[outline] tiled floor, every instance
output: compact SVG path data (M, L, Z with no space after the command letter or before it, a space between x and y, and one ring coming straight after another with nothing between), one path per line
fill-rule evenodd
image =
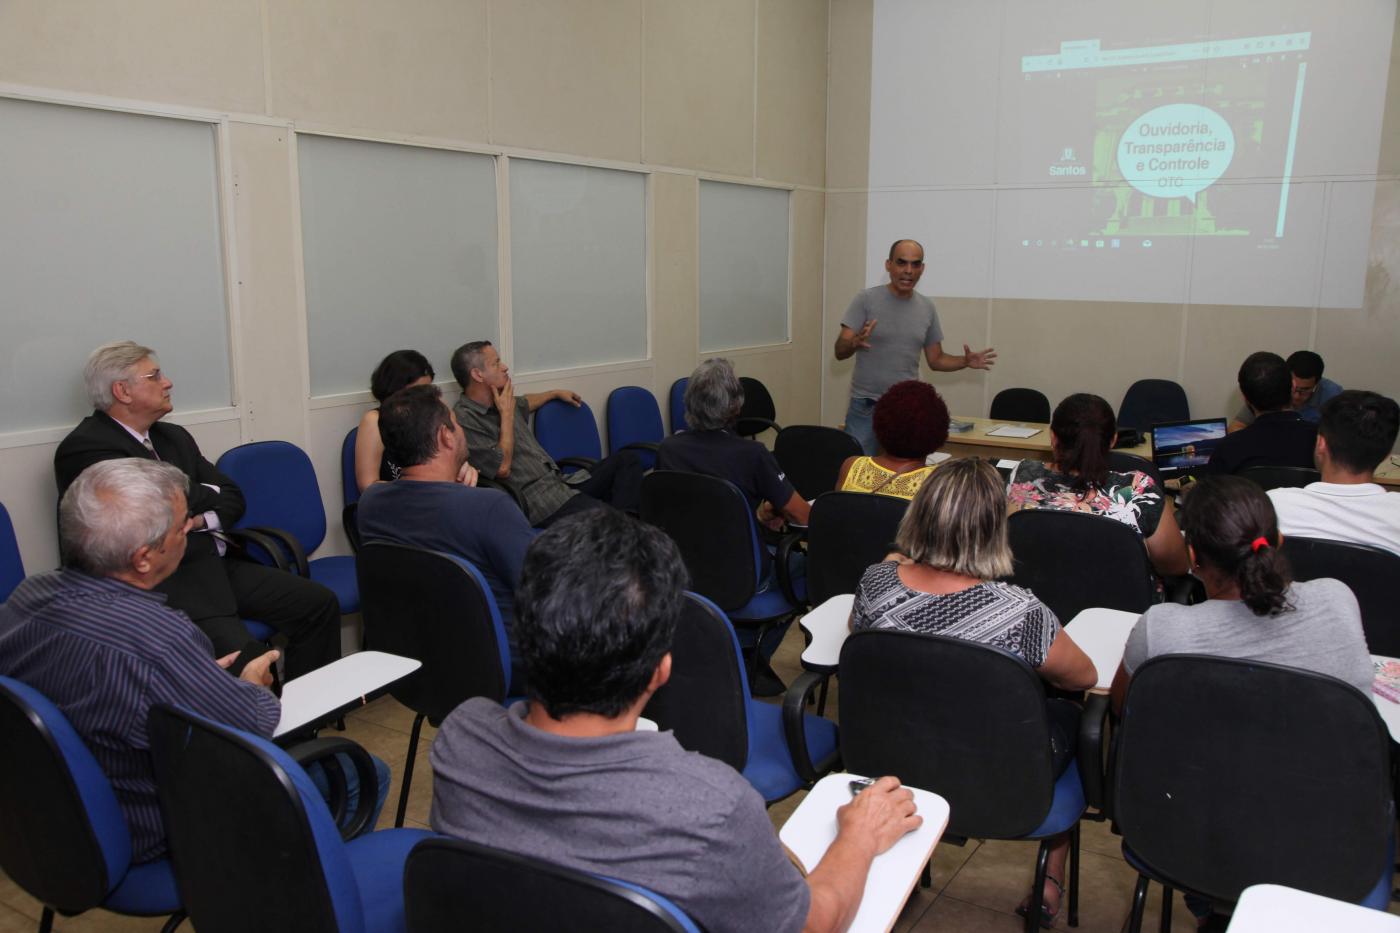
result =
M894 930L898 931L1017 931L1022 923L1013 910L1029 889L1036 849L1033 843L970 840L963 848L942 843L935 852L932 888L916 888ZM1118 840L1103 822L1085 822L1082 829L1079 932L1090 933L1124 930L1136 875L1121 858ZM346 735L389 763L395 778L379 826L392 826L413 718L411 711L386 697L348 716ZM416 757L406 825L427 827L433 780L427 754L434 730L425 724ZM0 874L0 933L35 930L40 912L39 904ZM99 910L71 919L58 919L54 929L70 931L159 931L162 919L124 918ZM802 641L795 625L775 658L774 666L786 680L796 675ZM1173 909L1173 931L1192 931L1195 925L1178 894ZM769 811L775 825L780 827L803 797L798 794L773 806ZM1144 929L1156 929L1162 889L1153 886ZM826 715L834 717L839 706L839 686L834 684ZM1068 929L1062 912L1055 928Z

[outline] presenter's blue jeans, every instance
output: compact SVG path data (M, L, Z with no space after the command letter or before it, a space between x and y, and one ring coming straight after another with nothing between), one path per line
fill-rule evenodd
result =
M844 430L859 441L865 454L872 457L878 453L878 446L873 427L873 411L877 400L852 396L849 401Z

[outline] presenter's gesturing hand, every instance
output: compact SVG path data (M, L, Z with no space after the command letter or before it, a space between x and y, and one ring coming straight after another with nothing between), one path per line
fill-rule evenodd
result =
M850 358L856 351L871 348L869 338L877 323L878 319L869 319L859 331L854 331L843 323L834 348L836 360L844 360Z
M856 332L853 343L854 349L866 349L870 348L869 338L879 319L869 319L859 332Z
M967 368L985 370L991 368L997 355L993 347L976 352L971 351L969 345L964 344L964 355Z

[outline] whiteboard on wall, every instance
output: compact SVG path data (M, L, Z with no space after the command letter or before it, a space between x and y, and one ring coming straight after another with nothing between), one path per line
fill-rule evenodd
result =
M498 340L497 210L494 157L429 148L301 134L297 136L306 296L311 395L322 396L365 391L377 362L396 349L414 349L428 356L440 378L449 374L451 351L470 340Z
M699 323L701 352L708 352L785 343L789 340L789 194L787 190L701 180L699 187Z
M508 362L516 372L525 373L646 359L649 351L646 297L646 176L642 173L513 158L510 163L512 357Z
M227 407L231 402L228 319L219 206L215 129L210 123L0 98L0 319L6 328L0 364L0 434L72 425L92 409L81 380L81 368L92 348L109 341L131 339L157 349L163 369L173 380L176 411Z

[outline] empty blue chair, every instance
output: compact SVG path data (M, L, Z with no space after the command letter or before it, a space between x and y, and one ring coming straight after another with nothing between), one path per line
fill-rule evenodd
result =
M12 522L7 509L0 503L0 602L4 602L13 590L26 577Z
M674 382L669 390L668 403L671 433L675 434L688 428L685 412L684 399L685 390L688 384L688 377L682 377Z
M1190 419L1189 402L1181 385L1172 380L1154 379L1143 379L1133 383L1125 393L1117 414L1117 421L1120 428L1127 428L1139 431L1150 431L1156 424Z
M337 930L343 933L397 933L404 930L403 868L411 847L431 835L427 830L387 829L345 841L319 791L303 768L272 741L212 721L183 709L160 705L152 709L148 722L152 756L176 879L191 920L202 933L259 930ZM360 752L364 751L343 739L330 739Z
M185 917L169 858L133 866L131 837L111 783L66 717L42 693L11 678L0 676L0 747L5 748L5 765L0 770L0 870L44 905L40 930L48 930L56 913L71 916L98 906L122 914L141 916L172 915L163 930L174 930Z
M336 594L342 614L358 613L360 604L353 556L330 556L306 560L323 542L327 526L319 485L310 459L298 446L283 441L265 441L241 445L224 452L215 466L238 484L245 497L246 511L235 527L265 532L283 532L279 537L291 549L298 571L330 589Z
M404 878L409 928L414 933L456 933L463 928L463 918L469 917L475 930L540 930L566 927L595 930L623 930L641 933L698 933L698 928L673 902L637 885L585 873L548 862L454 838L436 837L419 842L409 856Z
M587 469L596 465L602 458L602 445L591 408L582 401L578 407L556 399L545 403L534 412L534 433L540 444L554 461L567 473L579 468Z
M625 386L614 390L608 397L606 415L609 446L610 453L616 453L624 449L636 449L645 469L655 467L656 450L665 436L660 410L655 397L649 390L638 386Z
M835 763L837 731L833 722L804 712L805 697L793 695L804 687L790 689L782 707L753 699L747 685L742 652L732 623L712 601L689 592L672 642L673 667L670 681L653 695L642 715L671 730L682 747L723 761L740 772L769 804L809 786Z

